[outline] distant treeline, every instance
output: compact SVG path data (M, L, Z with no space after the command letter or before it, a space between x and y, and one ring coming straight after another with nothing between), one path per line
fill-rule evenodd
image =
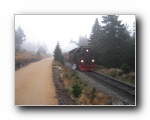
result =
M46 44L42 44L38 42L39 43L29 42L31 41L26 41L26 35L24 33L23 29L19 26L15 31L15 49L16 51L25 50L36 53L45 54L47 54L48 50L47 45Z
M21 49L21 45L26 39L26 35L24 33L23 29L19 26L15 31L15 50L20 50Z

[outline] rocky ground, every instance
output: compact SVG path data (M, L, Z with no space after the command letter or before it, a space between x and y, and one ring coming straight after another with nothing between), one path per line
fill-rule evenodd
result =
M58 101L58 105L75 105L74 101L72 101L66 89L65 88L64 83L63 85L63 81L60 76L60 72L58 67L57 66L53 66L52 70L53 74L53 80L56 91Z
M83 80L81 81L87 84L92 88L94 87L98 90L102 91L107 94L111 96L112 98L112 99L109 104L110 105L118 105L116 106L120 105L118 106L123 105L131 105L135 104L131 102L130 104L129 101L123 97L122 97L116 93L112 91L112 90L107 87L103 85L98 83L99 82L92 79L94 78L92 78L86 74L85 73L87 72L82 72L78 71L78 74L80 78L80 80ZM66 62L65 66L70 67L70 64Z

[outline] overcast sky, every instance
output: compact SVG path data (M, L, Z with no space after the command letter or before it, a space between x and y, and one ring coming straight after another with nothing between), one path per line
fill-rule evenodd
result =
M80 35L83 36L87 35L88 38L91 32L92 28L92 27L95 22L95 20L97 17L101 25L102 18L101 15L15 15L15 30L19 25L23 29L26 36L26 41L30 41L44 43L46 44L51 54L53 52L56 45L56 44L58 40L63 51L67 51L75 47L74 45L70 44L69 43L71 39L78 41ZM118 20L122 20L122 23L126 23L129 25L129 29L132 29L133 23L134 21L135 23L135 15L120 15Z

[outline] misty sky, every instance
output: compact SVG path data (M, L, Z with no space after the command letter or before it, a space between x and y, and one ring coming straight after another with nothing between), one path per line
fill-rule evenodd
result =
M78 41L80 35L83 36L87 35L88 38L91 32L92 28L92 27L95 22L95 20L97 17L101 25L102 18L101 15L15 15L15 30L19 25L23 29L26 36L26 41L30 41L35 42L33 43L40 42L41 44L45 43L51 54L53 52L56 45L57 41L59 41L62 51L68 51L77 46L74 45L69 43L71 39L75 41ZM122 20L122 23L126 23L129 25L129 29L132 29L133 23L134 21L135 23L135 15L120 15L118 20Z

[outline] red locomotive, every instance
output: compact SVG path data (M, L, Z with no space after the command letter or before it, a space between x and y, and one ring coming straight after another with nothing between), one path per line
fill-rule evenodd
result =
M67 56L68 61L69 61L73 64L75 64L77 69L87 71L95 70L94 69L95 66L94 63L95 62L92 48L88 46L81 46L83 47L76 48L70 51L69 52Z

